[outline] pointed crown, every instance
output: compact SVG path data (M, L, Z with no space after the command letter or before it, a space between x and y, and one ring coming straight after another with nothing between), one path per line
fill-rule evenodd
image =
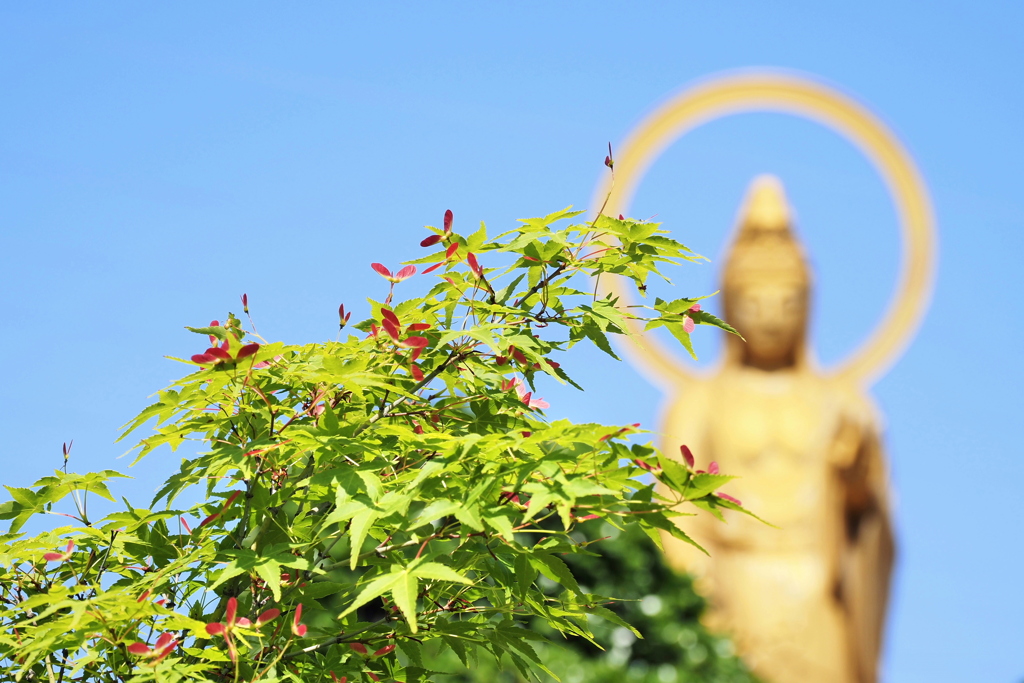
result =
M809 286L811 278L803 250L791 228L791 214L782 184L774 175L760 175L752 181L740 213L736 235L726 257L723 275L723 290L739 285L770 281L777 282L782 281Z

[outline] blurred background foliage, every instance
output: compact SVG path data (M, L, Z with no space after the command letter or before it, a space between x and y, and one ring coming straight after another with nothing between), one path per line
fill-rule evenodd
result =
M584 523L575 534L577 542L593 542L594 555L563 555L584 591L618 599L608 606L643 635L641 640L627 629L594 617L591 626L603 651L581 638L565 639L538 621L530 626L552 640L551 644L535 643L539 655L553 673L565 683L759 683L737 655L730 639L710 632L698 621L707 604L694 590L691 577L673 572L666 564L662 553L638 526L630 524L622 531L601 520ZM453 673L435 678L440 683L521 683L526 679L509 663L503 667L482 658L466 667L451 653L428 659L437 670ZM551 582L544 587L554 592L559 588Z

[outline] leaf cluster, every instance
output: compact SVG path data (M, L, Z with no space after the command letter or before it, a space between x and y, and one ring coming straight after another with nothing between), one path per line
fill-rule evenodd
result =
M86 491L114 500L106 484L117 472L80 475L59 471L28 488L11 488L0 514L11 526L0 538L0 671L10 680L169 681L418 681L435 675L423 648L442 647L468 663L481 656L510 660L526 677L547 669L534 645L545 637L525 625L541 621L549 631L595 643L594 619L626 625L608 605L612 597L580 584L568 559L591 551L573 533L583 521L599 520L618 528L630 522L656 540L660 529L689 541L676 522L683 506L742 509L714 493L729 477L696 473L648 445L629 442L639 428L547 420L536 392L540 378L575 384L556 358L584 340L614 356L609 336L628 334L628 321L667 325L679 337L684 316L729 330L717 317L687 313L695 298L626 309L597 289L599 278L625 277L641 288L666 265L699 259L654 223L600 216L591 223L573 222L581 213L567 209L521 223L492 239L483 226L468 236L432 227L439 250L414 263L429 265L435 281L424 296L398 300L395 288L414 271L373 267L390 283L382 300L370 300L371 316L344 339L304 345L256 342L236 318L192 329L215 345L192 359L188 373L165 390L125 428L125 437L147 426L135 462L159 448L193 450L145 508L132 506L94 521L78 503ZM65 514L76 522L31 537L20 532L31 517L47 513ZM71 500L79 514L59 512Z

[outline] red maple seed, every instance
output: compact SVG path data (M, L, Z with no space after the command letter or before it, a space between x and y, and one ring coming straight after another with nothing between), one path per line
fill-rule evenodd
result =
M467 262L470 268L477 277L482 277L482 269L479 264L474 254L471 251L467 256Z
M719 474L719 467L717 463L713 461L709 465L708 469L708 473L716 475Z
M733 503L737 505L742 505L740 500L727 494L721 493L716 493L715 495L721 498Z
M280 614L280 610L276 608L271 608L260 614L256 621L256 626L259 627L277 618Z
M257 343L252 343L241 347L235 360L240 360L252 355L256 353L261 346Z
M449 209L445 211L444 220L444 231L446 234L451 232L453 220L453 212Z
M422 247L429 247L441 241L441 235L433 234L421 240L420 245Z
M74 539L69 540L64 553L54 552L47 553L43 555L45 562L60 561L64 561L71 557L75 544Z
M299 637L304 637L307 631L307 626L300 623L302 608L302 603L297 603L292 625L292 630L293 634Z
M685 445L680 445L680 451L683 458L688 468L693 468L695 464L695 460L693 455L690 449Z
M374 657L386 655L395 650L396 646L395 644L390 644L380 649L374 653Z
M382 322L382 326L385 331L394 341L398 341L400 335L398 327L389 319L385 318Z

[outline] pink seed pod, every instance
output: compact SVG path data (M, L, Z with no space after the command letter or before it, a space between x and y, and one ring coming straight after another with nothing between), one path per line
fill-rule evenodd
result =
M693 455L691 451L688 446L684 445L680 445L680 451L683 458L688 468L692 469L695 464L695 460Z
M257 343L252 343L241 347L236 358L238 360L243 359L256 353L261 346Z
M453 218L453 212L449 209L445 211L444 220L444 231L446 234L451 232L452 228Z

